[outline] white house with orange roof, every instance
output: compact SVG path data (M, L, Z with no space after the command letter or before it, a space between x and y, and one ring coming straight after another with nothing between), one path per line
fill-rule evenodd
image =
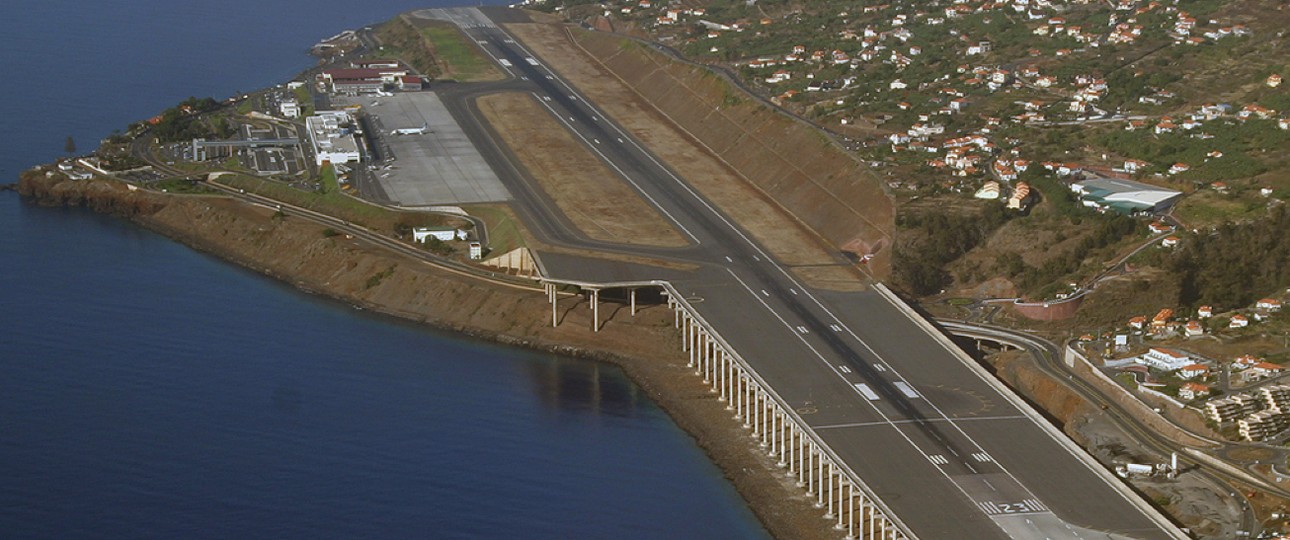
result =
M1282 304L1279 300L1272 298L1264 298L1257 301L1255 305L1256 308L1265 310L1269 312L1276 312L1280 311Z
M1189 382L1182 385L1178 391L1178 395L1181 399L1189 401L1203 397L1208 396L1211 390L1209 386L1202 384Z
M1240 314L1237 314L1232 316L1229 323L1229 328L1243 328L1248 326L1249 322L1248 318Z
M1208 375L1209 371L1208 366L1201 364L1190 364L1177 369L1178 376L1184 379L1189 379L1202 378Z

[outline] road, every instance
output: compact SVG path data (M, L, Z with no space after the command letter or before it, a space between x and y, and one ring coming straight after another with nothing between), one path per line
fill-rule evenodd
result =
M543 242L590 249L627 252L623 247L591 241L577 233L544 194L535 189L469 103L473 94L501 89L529 91L591 149L615 169L693 243L685 249L631 248L631 253L699 264L699 271L681 272L542 252L550 276L591 282L665 278L697 300L704 316L847 463L858 472L918 538L1178 538L1180 534L1118 483L982 370L889 299L875 292L849 293L812 289L770 256L724 215L479 10L463 8L429 12L433 17L454 21L513 78L504 84L440 89L445 103L515 195L517 212ZM488 10L489 16L513 17L502 11ZM836 265L848 264L839 252Z
M1036 366L1049 378L1064 386L1095 406L1100 407L1109 418L1136 441L1163 460L1173 452L1178 452L1183 459L1187 455L1186 446L1168 438L1144 423L1133 412L1126 409L1117 401L1106 397L1100 391L1069 368L1064 362L1061 347L1050 341L1023 333L999 327L942 319L937 322L953 334L974 339L979 338L1008 344L1026 351L1035 361ZM1180 468L1188 471L1184 474L1201 476L1217 494L1227 492L1243 510L1240 528L1254 538L1261 532L1260 523L1248 501L1241 494L1229 492L1227 486L1250 484L1250 476L1233 474L1222 469L1199 465L1193 468L1188 460L1180 461ZM1259 487L1281 497L1289 496L1289 492L1261 482Z

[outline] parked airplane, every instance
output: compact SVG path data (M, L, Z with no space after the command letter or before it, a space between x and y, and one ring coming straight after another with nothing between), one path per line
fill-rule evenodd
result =
M404 128L396 129L391 132L392 135L418 135L428 133L428 124L424 123L422 127L416 128Z

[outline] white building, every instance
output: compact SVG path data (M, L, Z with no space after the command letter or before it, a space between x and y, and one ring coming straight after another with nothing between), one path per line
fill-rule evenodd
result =
M450 227L420 227L413 229L413 241L420 243L424 243L430 238L434 238L441 241L466 240L466 233L464 231Z
M1156 348L1151 348L1148 352L1138 358L1135 362L1157 369L1164 371L1174 371L1195 363L1187 354L1172 349Z
M359 162L361 158L358 142L352 130L353 121L349 113L342 111L324 111L306 118L306 126L317 164L321 166L324 162L337 163Z
M283 117L290 118L297 118L300 114L300 108L298 103L294 100L285 100L280 105L280 111Z

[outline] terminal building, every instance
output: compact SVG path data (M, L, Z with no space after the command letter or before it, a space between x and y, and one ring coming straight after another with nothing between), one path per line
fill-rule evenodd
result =
M1074 182L1069 186L1080 198L1084 205L1104 211L1110 210L1129 215L1144 213L1160 213L1165 211L1175 203L1182 196L1180 192L1129 180L1096 177Z
M361 158L358 141L353 129L354 121L347 111L324 111L306 118L306 126L317 164L321 166L324 162L337 163L359 162Z
M319 80L333 93L347 95L371 94L381 91L388 85L402 84L402 78L410 76L408 70L395 65L391 67L387 64L381 64L382 67L365 67L343 68L326 70L318 75Z

